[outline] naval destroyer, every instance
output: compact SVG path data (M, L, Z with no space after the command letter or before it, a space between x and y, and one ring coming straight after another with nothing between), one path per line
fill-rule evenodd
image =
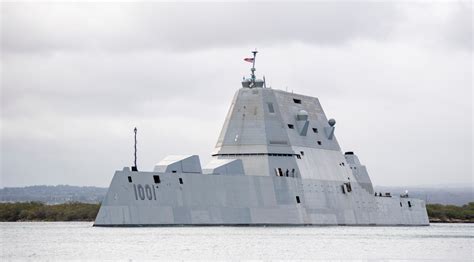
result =
M115 172L109 188L93 226L162 226L185 225L422 225L430 225L424 200L410 198L408 194L394 195L374 191L367 169L353 152L342 152L335 135L336 120L326 117L318 98L273 89L266 86L265 79L258 79L255 74L256 50L251 57L243 60L252 63L251 76L243 79L242 86L235 94L213 153L211 161L202 167L198 155L169 155L153 167L152 171L139 171L136 162L136 128L135 133L135 165Z

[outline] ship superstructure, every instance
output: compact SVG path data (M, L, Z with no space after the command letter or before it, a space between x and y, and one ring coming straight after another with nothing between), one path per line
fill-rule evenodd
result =
M327 118L317 98L278 90L266 87L265 81L255 77L255 60L257 52L253 51L253 57L246 60L253 63L250 77L243 79L241 88L235 94L210 162L202 167L198 155L168 156L157 164L151 172L138 171L136 164L131 169L126 167L116 172L95 221L94 226L158 226L181 225L429 225L424 201L411 198L407 195L394 196L375 192L366 168L352 151L343 153L335 136L336 120Z

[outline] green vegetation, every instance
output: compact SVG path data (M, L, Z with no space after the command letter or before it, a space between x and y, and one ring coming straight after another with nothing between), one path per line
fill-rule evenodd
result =
M465 222L474 223L474 202L471 202L466 205L460 206L451 205L431 204L427 204L427 208L429 219L430 217L430 222Z
M18 202L16 203L0 203L0 221L4 222L7 221L11 222L16 221L94 221L101 204L91 204L75 202L53 205L47 205L41 202ZM431 222L474 222L474 202L470 202L469 204L461 206L434 204L427 204L427 210Z
M10 222L17 221L93 221L95 218L101 204L90 204L75 202L53 205L49 205L39 202L25 202L23 203L0 203L0 221L6 221Z

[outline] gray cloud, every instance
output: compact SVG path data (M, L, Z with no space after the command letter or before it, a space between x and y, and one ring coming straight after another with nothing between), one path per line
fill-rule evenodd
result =
M97 4L20 4L6 5L4 9L2 46L8 51L25 52L79 49L94 49L114 51L133 51L147 49L191 50L227 46L238 46L244 44L274 44L297 41L325 44L343 43L355 37L382 38L389 32L397 15L394 5L379 3L328 3L254 3L189 3L185 4L159 3L124 4L114 5L109 3Z
M413 4L402 4L366 2L321 2L317 3L230 3L137 3L110 4L112 3L64 4L27 3L21 4L4 4L2 20L2 49L8 52L39 52L77 50L101 50L121 52L128 51L142 51L148 49L164 49L176 51L215 48L245 45L277 45L285 43L300 42L323 45L343 44L349 41L362 38L381 40L398 36L393 34L411 9L421 8ZM442 41L469 46L472 27L466 20L473 11L467 6L453 6L452 22L442 34ZM418 36L432 38L427 34L431 30L440 30L437 24L430 22L438 20L427 17L421 17L420 30L415 29Z
M446 38L451 44L455 46L459 46L468 50L472 50L473 46L473 8L472 3L466 3L460 2L458 6L452 12L446 25L444 29L446 33Z

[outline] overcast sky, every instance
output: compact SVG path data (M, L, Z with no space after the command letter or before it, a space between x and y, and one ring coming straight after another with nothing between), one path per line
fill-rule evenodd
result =
M257 75L264 74L272 88L318 97L328 117L337 119L336 135L343 150L355 152L366 166L375 185L473 185L472 87L473 81L472 3L468 0L448 3L325 3L217 3L65 4L1 3L1 186L52 185L60 184L108 186L115 171L133 163L133 126L139 129L138 157L140 170L152 170L155 163L169 154L199 154L203 165L209 160L234 92L239 89L241 77L249 74L249 64L242 61L254 48L258 48Z

